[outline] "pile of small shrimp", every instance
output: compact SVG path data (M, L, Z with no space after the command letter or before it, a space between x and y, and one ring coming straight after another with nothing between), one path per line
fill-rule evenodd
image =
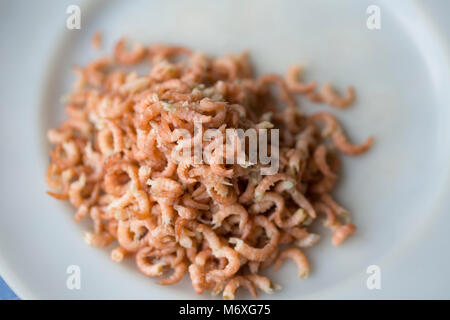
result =
M254 78L247 53L212 58L179 46L155 44L148 47L137 42L131 47L123 37L115 46L113 56L102 57L83 67L75 67L77 79L64 107L69 118L58 128L48 131L48 139L55 146L50 152L50 163L46 176L50 195L60 200L68 200L76 208L75 221L91 218L94 229L84 235L87 243L95 247L104 247L117 243L111 252L111 259L117 262L133 257L139 270L148 277L162 277L159 283L165 285L177 283L187 274L195 291L199 294L207 290L233 300L238 288L247 288L255 298L258 289L269 294L279 287L260 273L271 265L277 271L286 259L292 259L298 267L298 277L306 277L311 270L303 249L318 243L320 236L307 230L314 221L321 221L332 233L332 244L339 245L356 230L347 211L330 194L338 180L339 160L338 153L357 155L368 150L374 140L370 138L358 146L349 142L333 113L320 112L305 116L296 103L301 98L343 110L354 101L354 90L350 87L342 97L329 83L318 88L317 82L305 83L299 80L301 66L292 66L283 77L273 73ZM279 169L276 174L263 176L260 172L261 163L225 165L216 162L196 164L190 158L174 159L172 151L180 140L174 130L181 128L194 132L194 121L205 129L246 128L278 128L280 133L279 150ZM204 149L211 141L201 141Z

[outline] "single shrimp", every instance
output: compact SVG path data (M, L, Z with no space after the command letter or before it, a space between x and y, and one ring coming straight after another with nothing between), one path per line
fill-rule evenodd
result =
M212 223L214 227L215 228L219 227L224 220L228 217L232 215L237 215L239 218L239 230L243 230L248 221L248 213L246 209L242 206L238 204L232 204L234 205L230 205L222 206L217 213L214 214L213 217Z
M173 179L160 177L153 180L149 179L146 183L151 186L150 190L152 195L163 198L175 199L179 197L183 194L184 190L182 185Z
M279 174L269 175L265 177L260 181L255 190L254 197L256 201L260 201L263 197L264 193L273 185L279 181L284 181L285 188L288 189L292 188L295 186L296 182L294 178L284 173L277 173Z
M255 216L253 219L253 223L257 226L263 227L270 241L262 248L256 248L252 247L247 244L242 240L237 238L230 238L229 242L235 245L234 251L235 250L244 257L251 261L263 261L277 248L280 235L278 230L266 217L262 216Z
M359 145L355 145L348 142L347 137L346 137L341 129L338 129L333 133L332 138L334 143L339 150L343 153L351 155L358 155L365 152L366 151L370 148L373 143L374 139L373 137L369 137L365 142Z
M343 218L349 223L350 218L348 210L337 203L330 195L325 193L321 195L321 201L327 205L339 216Z
M332 240L333 245L337 246L341 244L344 240L353 234L356 230L356 226L352 224L346 224L336 229L336 230L333 235Z
M129 51L125 49L126 42L126 38L121 38L116 44L114 50L114 57L117 62L124 65L132 65L136 64L145 58L147 51L143 45L139 43L134 44L133 50Z
M312 82L308 84L305 84L299 81L298 82L299 75L303 67L300 65L296 65L289 67L285 77L285 80L286 84L290 91L297 93L303 94L311 92L315 88L317 83L316 82Z
M345 97L340 97L334 90L330 83L325 83L320 90L319 94L323 101L329 105L339 109L344 109L353 103L355 96L355 92L353 87L348 87L346 93Z
M164 274L164 269L169 263L163 260L152 261L152 253L153 249L150 247L143 247L137 252L136 257L136 264L139 270L145 275L151 277L156 277L160 276Z
M256 289L254 285L250 280L243 276L235 276L228 281L224 289L223 294L223 298L227 300L233 300L235 299L235 295L238 288L243 287L247 288L249 290L253 297L257 298L257 294Z
M116 262L122 262L124 259L129 253L126 249L121 247L118 247L112 250L110 255L112 260Z
M147 231L143 233L142 232L143 236L139 237L135 237L136 234L130 230L130 222L121 220L118 223L117 239L121 247L125 249L130 252L135 252L142 248L146 246L148 242L150 234L149 232L152 228L151 229L151 224L149 220L142 222L142 227L146 229Z
M300 278L304 278L308 276L310 270L309 263L306 257L300 249L294 248L288 248L281 251L274 264L274 270L277 271L282 265L285 259L289 258L293 260L297 265L298 271L298 275Z
M321 144L315 150L314 155L314 159L315 163L324 176L332 178L336 178L337 177L335 173L331 170L327 162L326 155L327 157L327 149L325 145Z
M253 283L255 287L259 289L268 294L273 294L274 290L278 290L282 288L279 285L273 284L271 280L268 278L260 275L254 274L251 274L244 276Z
M183 261L176 263L171 263L170 265L174 270L173 274L166 278L160 281L159 282L160 285L170 285L178 282L181 280L188 270L189 265L188 265L187 261L183 260Z
M103 232L95 234L90 232L86 232L83 237L86 243L89 245L93 247L105 247L109 245L114 239L108 232Z
M240 266L240 262L239 255L237 252L226 245L223 245L218 237L213 230L205 225L201 224L197 227L197 231L201 232L204 236L209 245L212 250L214 256L218 258L225 258L229 261L225 268L218 270L212 270L207 273L207 280L212 279L221 279L228 278L233 275L239 270Z

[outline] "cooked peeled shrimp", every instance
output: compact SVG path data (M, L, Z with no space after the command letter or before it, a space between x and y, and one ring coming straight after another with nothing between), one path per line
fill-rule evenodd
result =
M133 184L139 188L141 184L139 177L139 169L134 165L130 163L123 161L113 162L111 159L111 164L106 166L106 170L104 180L104 186L106 191L116 196L120 196L127 192L130 185L129 181Z
M53 144L60 144L65 142L73 136L73 132L71 131L63 131L52 129L47 132L47 137L49 141Z
M187 207L196 209L201 210L207 210L211 207L207 204L201 203L194 200L188 194L184 194L182 198L182 203Z
M282 100L286 101L289 106L296 106L296 103L294 98L292 94L289 90L283 78L275 74L266 74L259 79L259 81L262 85L274 83L272 84L278 84L280 87L281 91L281 95L280 95Z
M248 221L248 213L246 209L242 206L238 204L233 204L235 205L228 205L224 206L216 213L213 216L212 224L217 228L222 222L224 220L231 215L235 215L239 216L239 230L243 230L245 226Z
M276 285L274 285L270 279L266 277L260 275L254 274L250 274L245 276L246 278L252 282L255 286L257 288L268 294L272 294L274 290L277 290L281 288L280 286Z
M332 240L333 245L337 246L341 244L346 238L350 236L355 232L356 228L353 224L346 224L336 229L336 230L333 235Z
M246 204L250 203L253 199L254 197L254 193L256 186L256 182L255 182L251 179L249 179L246 187L245 191L240 195L239 200L240 203Z
M121 40L117 42L114 51L114 56L116 61L121 64L128 65L132 65L137 63L141 61L145 56L147 51L143 45L139 43L135 43L133 50L129 51L125 49L126 42L126 38L122 38Z
M336 178L336 174L331 170L327 162L326 155L327 157L327 148L322 144L317 147L314 153L314 160L316 164L319 169L325 176L333 178Z
M84 198L81 193L83 189L86 185L86 178L85 174L82 174L77 181L74 182L70 185L68 195L69 195L69 199L73 206L77 207L77 208L81 206L84 202Z
M69 199L69 198L68 194L64 193L58 193L50 191L47 191L46 193L56 199L61 200L65 200Z
M196 182L196 179L192 178L189 177L188 174L191 166L190 161L184 160L182 160L182 161L178 163L177 170L177 174L179 178L183 183L188 184L192 184Z
M343 207L336 202L329 194L322 194L321 197L321 201L322 201L332 209L336 214L344 219L345 219L348 223L350 219L348 210Z
M84 70L84 74L88 82L89 83L95 86L99 86L103 83L105 75L103 71L112 64L112 59L108 57L102 57L96 60L95 60L87 65Z
M318 112L316 113L315 113L309 117L308 121L313 124L318 120L321 120L325 125L324 129L322 131L322 135L323 137L327 137L329 136L336 131L339 127L337 120L331 113L327 112Z
M128 251L125 249L121 247L117 247L119 248L116 248L111 251L111 255L110 255L112 260L116 262L120 262L124 260L124 258L128 255Z
M125 248L126 250L131 252L135 252L139 249L146 246L148 242L148 238L150 234L148 232L150 229L149 224L143 223L143 227L147 228L147 232L140 238L136 238L134 234L130 231L130 221L119 221L118 228L117 239L121 247Z
M107 246L114 240L110 233L106 232L103 232L96 234L90 232L86 232L84 235L84 239L87 244L94 247L103 247Z
M230 238L229 242L236 245L234 249L240 254L246 258L251 261L263 261L277 248L278 242L280 235L278 230L266 217L262 216L255 216L253 219L254 224L264 228L268 238L269 238L269 242L262 248L256 248L252 247L247 244L242 240L237 238Z
M203 291L209 287L208 284L206 280L206 276L204 271L203 268L196 264L191 264L188 269L191 278L193 289L194 287L195 292L199 294L203 293Z
M150 192L156 197L169 198L174 199L180 197L183 193L183 186L175 180L167 178L157 178L153 180L149 179L147 182L151 187Z
M340 97L334 90L330 83L325 83L320 90L320 96L324 102L331 106L341 109L345 108L352 104L355 98L354 88L350 86L347 90L345 97Z
M153 176L156 178L160 177L164 177L169 178L173 176L177 170L177 164L173 161L168 159L167 164L163 171L159 172L154 172Z
M53 150L49 153L52 159L58 166L62 168L66 168L71 167L77 164L81 160L80 152L78 147L74 141L68 141L57 145L56 149Z
M223 294L223 298L229 300L234 300L235 298L235 294L238 288L240 287L244 287L248 289L252 295L252 296L256 298L257 297L257 293L254 285L250 280L243 276L236 276L232 278L232 279L228 281L224 289Z
M316 212L323 213L326 215L326 220L324 221L324 225L328 228L332 230L333 230L340 226L340 222L338 221L334 212L330 207L325 204L321 202L316 202L314 205Z
M308 84L305 84L298 81L298 78L300 73L302 69L301 65L290 66L286 74L285 78L286 84L291 91L295 93L300 93L302 94L307 93L313 90L316 86L316 82L312 82Z
M279 254L279 255L274 264L274 268L276 272L279 268L280 268L284 261L284 260L289 258L293 260L297 265L298 271L298 275L300 278L307 277L309 273L310 268L309 267L309 263L306 257L302 252L302 251L296 248L289 248L282 250Z
M362 153L366 151L370 148L373 143L374 139L373 137L369 137L363 144L358 145L354 145L348 142L348 141L342 130L343 129L338 129L333 133L332 138L334 143L339 150L340 151L346 154L353 155L357 155Z
M305 209L311 218L316 218L316 213L313 206L311 204L308 200L300 191L295 188L292 188L288 190L288 192L291 196L293 201L302 208Z
M213 230L205 225L198 225L200 226L196 229L203 234L210 247L212 250L214 256L218 258L225 258L229 261L225 268L218 270L212 270L207 273L207 279L222 279L227 278L233 275L238 271L240 267L240 263L239 254L226 245L223 245L218 237Z
M198 217L198 213L196 209L183 206L179 205L174 205L173 207L177 212L179 216L185 219L192 220Z
M155 262L151 261L152 259L151 253L153 249L150 247L143 247L137 252L136 257L136 264L139 270L144 274L150 277L155 277L163 275L164 271L164 267L168 265L168 262L161 260Z
M175 224L175 233L176 239L181 246L188 249L193 248L193 245L195 241L194 237L195 233L191 230L188 228L194 226L190 223L190 219L180 217L176 219ZM193 225L196 226L196 224Z
M310 233L305 236L296 240L295 243L298 247L303 248L307 248L311 247L317 243L320 239L320 237L318 234Z
M273 185L279 181L284 181L284 183L286 187L286 189L289 189L294 187L296 183L294 178L293 177L283 173L279 173L274 175L269 175L265 177L260 181L255 190L254 196L256 201L257 201L261 200L265 192Z
M181 280L188 270L188 265L187 261L184 260L173 265L172 262L170 265L174 270L173 274L166 278L160 281L159 280L159 284L164 285L170 285L178 282Z

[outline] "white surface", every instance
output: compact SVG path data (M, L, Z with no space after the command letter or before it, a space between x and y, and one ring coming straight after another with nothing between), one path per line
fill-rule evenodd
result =
M272 277L285 288L271 297L263 294L261 298L292 299L321 298L450 298L450 258L448 252L449 200L450 128L449 123L449 65L448 44L450 25L442 20L442 12L450 7L442 1L419 2L408 1L312 1L99 1L82 4L82 30L65 30L66 7L77 1L4 1L0 2L0 37L2 41L0 56L1 153L0 274L21 298L65 299L124 298L184 299L209 298L208 294L196 296L187 278L180 284L164 288L139 273L132 262L116 264L109 260L109 251L89 247L80 239L85 226L72 223L73 209L46 196L44 175L48 160L48 147L44 132L63 118L63 107L58 100L69 89L73 76L69 68L75 64L83 64L99 54L90 48L90 38L97 29L103 32L105 53L111 49L112 43L122 35L148 43L158 41L183 44L212 55L249 49L258 72L284 72L289 64L303 62L307 68L305 77L322 81L330 80L340 88L352 83L357 89L358 100L353 108L337 113L355 142L372 135L376 138L374 148L364 156L344 159L343 177L336 196L351 212L359 232L339 249L332 248L327 235L318 246L306 251L314 271L307 280L296 279L294 266L289 264ZM382 289L371 291L366 288L366 267L372 264L380 265L382 273ZM366 29L366 8L370 3L381 7L382 27L378 32ZM71 291L66 288L66 267L73 264L80 265L82 274L82 289ZM303 103L305 110L318 110L323 108ZM441 18L436 25L432 18L440 11Z

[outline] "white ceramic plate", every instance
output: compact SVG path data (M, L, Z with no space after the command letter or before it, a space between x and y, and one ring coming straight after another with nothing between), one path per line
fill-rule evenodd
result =
M1 153L0 274L21 298L91 299L100 298L172 299L209 298L208 294L199 296L194 293L187 278L182 283L169 287L162 287L139 273L132 263L116 264L109 260L109 251L89 247L80 239L85 226L72 223L73 209L46 196L44 179L49 147L45 140L45 131L63 118L63 107L58 100L69 90L73 75L70 70L72 65L85 63L100 54L90 49L90 38L97 29L103 32L105 53L121 35L148 43L158 41L181 44L212 54L250 50L258 72L284 72L290 64L301 62L307 66L305 77L323 82L329 79L341 89L350 84L356 85L358 98L354 107L338 114L354 141L360 141L373 134L376 139L373 149L364 156L344 159L343 178L336 195L351 211L358 230L354 237L340 248L332 247L326 232L319 246L306 250L314 271L307 280L297 280L294 264L286 264L273 278L285 288L271 297L263 294L261 298L293 299L326 298L450 298L450 258L448 254L449 194L450 134L449 57L447 48L450 25L443 20L450 7L443 1L418 2L414 1L241 1L94 1L90 2L64 1L2 1L0 5L0 55ZM82 10L81 30L66 30L65 23L67 5L78 3ZM66 267L77 264L81 269L81 290L69 290L66 286ZM370 265L379 265L382 276L382 290L368 290L366 268ZM381 8L381 30L368 30L366 8L373 3ZM304 103L305 111L324 109Z

